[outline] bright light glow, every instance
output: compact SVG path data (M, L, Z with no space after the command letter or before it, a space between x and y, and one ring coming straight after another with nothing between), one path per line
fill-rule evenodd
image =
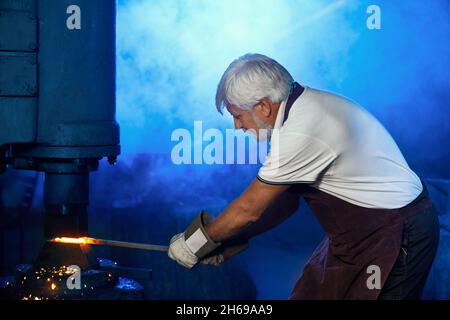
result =
M55 242L67 243L76 244L86 244L86 239L83 237L77 238L63 237L59 237L52 240Z
M91 238L83 237L76 238L66 237L58 237L50 241L55 242L65 243L76 244L92 244L93 242Z

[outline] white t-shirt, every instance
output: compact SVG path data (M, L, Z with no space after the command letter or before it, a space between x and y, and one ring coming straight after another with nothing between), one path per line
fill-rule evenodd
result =
M260 180L267 183L276 184L309 183L313 187L353 204L368 208L393 209L402 207L413 201L422 191L422 184L417 175L411 170L394 140L387 131L368 111L346 98L327 92L307 87L291 107L288 118L282 125L286 102L282 102L276 120L270 144L270 153L257 175Z

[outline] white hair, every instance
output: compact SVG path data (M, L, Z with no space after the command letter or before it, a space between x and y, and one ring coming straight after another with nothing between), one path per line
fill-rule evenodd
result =
M268 57L261 54L246 54L231 63L224 73L219 83L216 94L216 104L217 110L221 113L224 106L228 105L232 105L245 110L249 110L262 99L266 98L270 99L272 103L279 103L288 97L293 83L293 79L289 72L280 64L276 61Z

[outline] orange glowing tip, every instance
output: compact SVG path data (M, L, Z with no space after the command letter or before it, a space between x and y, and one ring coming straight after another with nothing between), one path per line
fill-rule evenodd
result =
M166 246L151 244L135 243L131 242L127 242L112 240L98 239L86 237L73 238L69 237L59 237L48 241L53 242L72 244L78 244L82 245L86 244L99 245L112 246L130 248L140 249L154 251L160 251L164 252L168 251L168 247Z
M62 243L77 244L96 244L96 243L95 239L90 238L86 237L73 238L69 237L58 237L51 240L49 241Z

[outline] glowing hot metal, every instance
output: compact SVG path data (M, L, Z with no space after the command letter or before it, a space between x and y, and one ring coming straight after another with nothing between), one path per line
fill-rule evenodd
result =
M122 247L140 249L154 251L161 251L163 252L168 251L168 247L166 246L150 244L135 243L131 242L118 241L112 240L98 239L87 237L74 238L66 237L59 237L48 241L55 242L73 244L78 244L85 245L83 244L100 245Z

